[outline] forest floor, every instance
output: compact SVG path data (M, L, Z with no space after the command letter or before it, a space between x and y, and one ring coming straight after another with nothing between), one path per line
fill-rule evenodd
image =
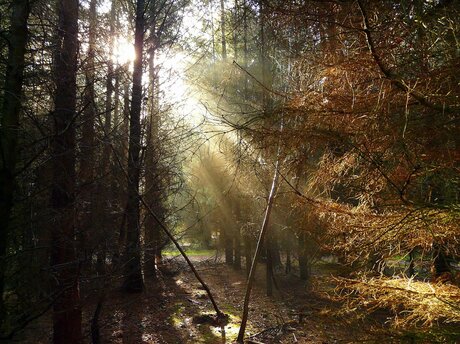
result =
M145 282L146 290L140 294L124 294L117 290L108 290L99 320L101 343L132 344L162 343L183 344L207 343L205 344L231 343L237 338L245 289L246 277L244 270L236 270L207 256L194 256L193 260L203 278L209 286L221 310L229 315L229 322L224 327L209 323L204 315L213 315L213 309L204 291L180 257L168 258L160 278L147 277ZM293 274L277 273L276 278L277 286L272 297L265 296L265 267L259 263L256 283L251 298L248 326L246 332L248 343L310 343L314 344L339 343L432 343L427 340L415 340L415 336L399 333L386 325L386 315L382 312L364 315L357 312L344 312L342 303L333 298L335 286L331 273L337 273L337 265L324 263L312 269L312 275L308 283L302 281ZM45 317L27 331L21 343L49 343L51 328L51 320ZM89 322L96 305L96 297L88 297L84 308L85 342L90 342Z

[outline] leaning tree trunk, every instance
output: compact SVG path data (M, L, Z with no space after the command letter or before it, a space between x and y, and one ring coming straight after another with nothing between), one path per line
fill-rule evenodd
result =
M125 253L125 280L123 285L123 289L128 292L141 292L143 289L143 280L141 268L140 249L140 204L139 193L140 171L141 126L140 119L142 104L142 73L143 47L145 24L144 12L145 8L145 0L137 0L136 5L135 34L135 46L136 60L134 61L133 76L132 100L131 104L128 157L128 197L126 209L127 223L127 239Z
M53 343L81 343L81 312L78 282L79 265L76 257L74 244L75 228L75 153L76 149L75 134L76 96L76 80L78 45L78 0L59 0L59 24L58 33L59 43L56 54L55 68L56 88L53 117L54 123L54 136L52 141L53 157L53 175L51 201L51 205L55 215L53 220L50 264L55 272L53 280L56 285L56 300L53 307Z
M3 300L5 277L5 256L7 247L8 231L10 217L13 204L13 197L15 181L15 171L17 159L17 146L19 127L19 116L21 109L21 99L26 47L28 36L27 22L30 11L29 0L17 0L12 3L12 11L8 58L6 69L2 109L0 116L1 123L0 128L0 329L5 317L5 312Z
M255 252L253 258L247 282L245 295L243 309L243 313L241 319L241 323L237 339L237 343L243 343L244 339L245 331L248 318L250 297L255 277L257 262L258 259L262 250L262 246L265 237L267 233L270 216L274 201L275 194L278 182L279 174L278 170L279 166L279 150L278 153L278 160L275 166L275 172L273 178L271 189L269 195L261 230L259 236Z

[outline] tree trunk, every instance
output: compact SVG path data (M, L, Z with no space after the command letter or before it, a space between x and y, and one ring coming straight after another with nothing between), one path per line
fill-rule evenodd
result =
M273 178L272 184L268 198L268 200L262 226L257 243L256 250L253 258L247 283L244 301L242 318L237 340L238 343L243 343L244 339L245 331L248 318L250 297L255 277L257 261L262 250L262 244L266 235L268 228L269 221L274 201L279 175L278 169L279 167L279 159L275 166L275 172ZM278 152L278 160L279 158L279 150Z
M145 158L146 162L145 183L145 199L149 206L162 221L163 219L163 210L161 204L161 189L160 176L158 147L159 139L159 111L156 100L158 83L155 74L155 46L150 50L149 63L149 80L150 84L149 89L149 119L147 127L146 151ZM147 213L145 220L145 270L155 276L156 274L156 257L160 255L160 233L161 229L151 214Z
M215 35L214 24L214 20L210 20L211 24L211 31L212 49L212 60L214 64L216 60L216 50ZM209 2L209 8L210 14L209 12L210 18L214 18L213 0L212 0L210 1Z
M238 25L238 0L235 0L234 3L233 23L233 29L232 27L233 33L232 37L233 39L234 59L236 61L238 61L238 31L237 33Z
M140 248L140 204L139 193L140 171L141 127L140 118L142 105L143 41L144 43L145 20L144 16L145 6L145 0L137 0L136 5L135 34L135 45L136 59L134 62L133 73L132 96L130 116L130 126L128 156L128 197L126 210L127 222L127 240L125 252L125 280L123 285L123 289L128 292L141 292L143 289L143 278L141 269Z
M433 264L432 268L433 272L433 279L437 279L446 275L448 280L449 278L450 280L451 269L448 262L445 252L442 246L443 245L439 245L435 244L434 246L433 253Z
M234 249L234 268L237 270L241 270L241 234L239 225L238 224L235 230Z
M273 263L273 265L275 268L280 267L282 267L282 263L280 253L280 249L278 241L278 238L275 234L272 238L271 245L271 251Z
M272 241L274 239L270 236L267 237L266 248L266 295L270 297L273 296L273 246Z
M240 226L241 216L241 206L240 199L236 196L234 200L235 204L235 208L234 225L235 223L234 232L234 238L233 242L234 252L234 258L233 265L236 270L240 270L241 268L241 230Z
M117 171L118 180L122 181L125 177L123 171L126 166L125 164L128 160L128 150L125 143L123 139L126 138L129 140L129 124L130 110L129 87L128 80L123 78L124 87L123 88L123 118L122 123L120 127L121 133L120 135L122 139L119 145L117 145L118 151L118 155L123 159L122 162L123 166L119 167ZM127 231L126 224L127 218L126 209L126 201L124 197L127 193L128 183L126 183L122 189L122 193L118 196L123 206L123 211L120 226L117 247L120 257L126 246L127 235L126 233ZM126 66L121 67L125 73L128 70Z
M108 240L111 240L111 233L106 229L112 220L109 215L113 210L108 208L108 200L114 196L110 194L113 177L110 168L111 155L112 151L111 140L111 127L113 107L114 79L114 68L112 60L110 58L107 65L106 92L104 115L103 139L102 142L104 142L100 164L100 169L102 177L97 184L97 195L95 211L97 212L96 220L99 233L94 233L97 238L97 261L96 270L99 275L104 275L106 271L106 261ZM115 26L116 14L116 2L112 1L110 14L109 33L109 47L114 47Z
M94 219L95 221L94 212L96 207L94 203L95 193L95 187L94 183L95 177L95 121L97 111L95 101L95 44L97 19L96 10L96 0L91 0L89 10L89 19L88 50L85 67L85 72L86 82L83 101L82 131L82 135L80 147L80 175L81 185L80 196L82 205L79 227L80 239L80 254L82 254L86 265L91 266L92 254L94 244L94 240L88 240L94 237Z
M307 280L309 276L309 268L307 244L306 235L305 233L301 232L299 235L299 264L300 278L303 280Z
M248 10L246 0L244 0L243 3L243 42L244 66L245 70L247 70L249 65L248 58L248 20L247 22ZM246 73L244 73L244 98L247 102L248 98L248 77Z
M221 14L221 32L222 52L222 58L225 62L227 58L226 33L225 35L226 28L225 15L225 11L224 0L220 0Z
M291 269L291 253L289 249L286 252L286 262L285 273L288 274L290 273Z
M0 132L0 329L5 317L5 311L3 299L3 295L5 287L5 256L7 248L8 236L8 230L13 204L13 198L15 182L15 171L17 160L17 147L19 128L19 117L21 109L21 105L26 46L28 37L27 21L30 13L29 0L17 0L12 3L11 30L10 28L9 46L3 97Z
M407 277L411 278L415 276L414 258L414 249L412 249L409 253L409 266L407 272Z
M58 30L59 44L57 49L55 65L56 90L54 104L54 136L52 141L53 157L53 175L51 201L51 205L55 215L52 230L52 242L50 263L55 273L53 280L56 286L57 299L53 307L53 343L81 343L81 311L79 291L79 266L74 247L75 225L75 153L76 149L75 134L76 94L76 79L78 48L78 0L59 0L59 26Z
M252 253L251 240L250 236L246 233L244 236L244 240L245 258L245 265L246 275L249 276L250 271L251 267Z
M230 266L233 265L233 240L232 236L230 232L229 224L227 222L226 224L226 228L222 228L223 234L224 243L225 257L225 263Z

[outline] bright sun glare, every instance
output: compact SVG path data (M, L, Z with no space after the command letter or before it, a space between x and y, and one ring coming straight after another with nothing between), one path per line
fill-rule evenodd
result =
M133 44L129 42L126 38L122 37L119 37L115 42L113 51L112 53L112 57L113 61L119 63L119 64L123 64L134 61L136 57L134 46Z

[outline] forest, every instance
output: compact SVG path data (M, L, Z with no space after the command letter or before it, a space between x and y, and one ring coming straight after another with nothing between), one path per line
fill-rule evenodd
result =
M0 342L70 344L213 343L460 343L460 2L451 0L0 0Z

